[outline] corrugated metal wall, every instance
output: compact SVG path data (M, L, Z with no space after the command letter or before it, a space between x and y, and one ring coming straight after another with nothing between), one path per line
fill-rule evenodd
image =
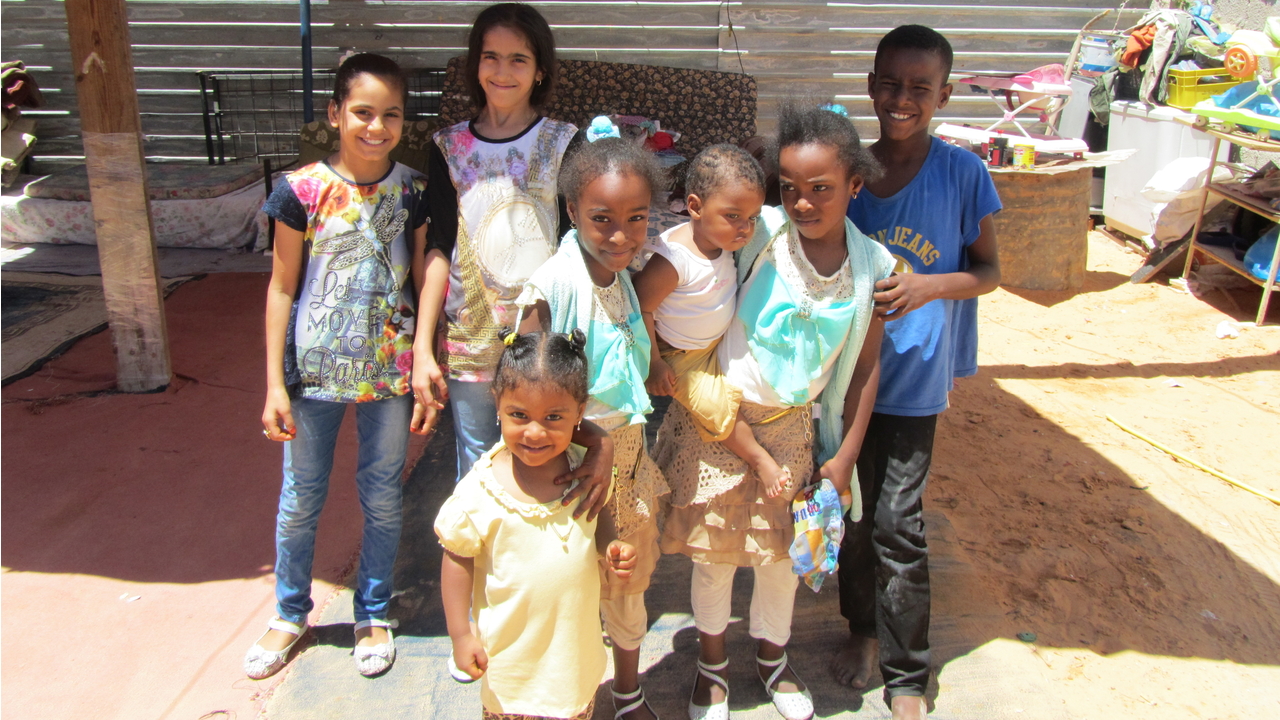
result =
M956 70L1023 70L1065 59L1078 28L1109 2L1105 0L1023 0L1023 6L993 6L948 0L890 3L819 2L566 0L534 3L553 26L564 57L751 72L761 87L760 132L771 132L777 99L794 92L813 92L838 97L859 120L864 136L876 136L864 84L879 36L896 25L914 21L941 29L957 50ZM128 9L147 154L154 159L197 162L206 159L197 69L299 69L298 3L294 0L235 2L129 0ZM477 11L490 3L437 0L312 0L314 66L331 68L346 48L384 52L409 67L439 67L464 50L466 32ZM61 0L0 0L0 25L4 60L23 59L35 74L49 104L39 113L37 167L78 161L82 153L64 8ZM951 120L981 120L999 114L988 97L959 93L942 115ZM1138 11L1126 11L1126 22L1136 19Z

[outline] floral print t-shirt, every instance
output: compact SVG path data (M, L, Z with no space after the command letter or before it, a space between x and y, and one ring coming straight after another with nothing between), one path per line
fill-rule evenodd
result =
M303 270L288 327L284 360L286 385L303 398L341 402L365 402L408 394L413 360L416 294L410 274L413 232L427 222L426 179L422 174L397 162L379 182L359 185L337 174L326 162L317 162L289 174L275 189L263 208L265 213L304 235Z
M502 348L498 335L502 327L514 327L517 297L530 275L555 253L558 225L557 182L562 159L577 131L574 125L542 117L517 137L494 141L477 134L468 120L439 131L434 137L456 193L457 237L439 237L431 244L451 256L450 280L444 311L447 327L439 358L448 378L474 382L491 382ZM432 208L434 217L443 217L444 208ZM443 221L437 231L448 227Z

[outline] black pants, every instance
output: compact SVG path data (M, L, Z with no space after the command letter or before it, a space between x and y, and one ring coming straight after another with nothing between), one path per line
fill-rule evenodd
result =
M856 466L863 505L863 519L855 524L846 520L846 532L840 553L838 574L842 615L848 620L852 635L878 639L886 702L896 695L924 696L930 672L928 633L930 618L930 590L922 502L931 460L937 416L911 417L874 413L870 421Z

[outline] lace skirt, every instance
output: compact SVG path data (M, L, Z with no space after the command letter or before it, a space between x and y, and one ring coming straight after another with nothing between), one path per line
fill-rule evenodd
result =
M602 571L601 598L607 599L630 594L642 593L647 589L659 556L657 520L659 511L659 498L668 491L660 471L645 448L644 424L631 424L609 433L614 443L614 460L617 471L614 496L610 501L614 514L618 537L634 546L637 552L637 565L631 576L624 580L610 572Z
M807 483L813 471L811 409L809 405L792 408L769 407L743 402L738 413L751 426L758 442L778 463L791 469L793 480L776 499L766 497L763 483L747 464L719 443L703 443L688 411L677 403L671 403L654 449L654 458L671 488L661 538L662 552L687 554L696 562L752 566L789 560L788 551L794 536L790 502L799 487Z

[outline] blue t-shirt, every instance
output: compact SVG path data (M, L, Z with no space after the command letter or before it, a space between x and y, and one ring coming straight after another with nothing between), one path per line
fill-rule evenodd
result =
M967 249L980 235L979 221L1003 207L985 165L977 155L933 138L930 151L918 174L901 190L890 198L877 198L865 189L850 203L847 215L860 230L883 244L895 258L895 273L954 273L968 268ZM972 375L977 371L977 298L959 301L935 300L899 319L886 322L881 354L881 375L875 412L905 416L929 416L945 410L954 378Z

